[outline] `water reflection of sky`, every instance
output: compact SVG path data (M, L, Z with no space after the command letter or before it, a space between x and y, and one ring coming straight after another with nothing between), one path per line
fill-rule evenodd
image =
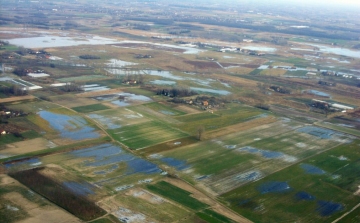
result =
M75 140L79 140L96 138L100 136L93 127L86 126L89 125L84 118L77 116L72 116L61 114L54 113L47 111L41 111L37 113L41 116L40 117L49 122L50 126L54 129L60 133L61 137L70 139Z
M157 165L126 152L119 147L111 144L104 144L100 145L75 151L68 153L77 157L89 158L82 163L86 166L99 167L103 167L102 171L97 168L97 173L107 173L109 169L108 165L111 165L111 170L113 171L119 167L119 166L115 164L126 163L127 167L125 172L123 175L119 174L119 177L126 175L135 174L137 173L150 174L162 172L157 166Z

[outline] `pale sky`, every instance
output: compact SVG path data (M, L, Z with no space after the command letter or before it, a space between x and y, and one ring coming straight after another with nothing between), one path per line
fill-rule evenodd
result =
M329 4L329 3L345 5L355 5L360 6L360 0L295 0L295 1L303 3L308 3L325 4Z

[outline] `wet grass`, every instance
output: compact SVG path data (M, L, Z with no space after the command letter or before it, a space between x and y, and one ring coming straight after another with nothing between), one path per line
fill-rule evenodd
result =
M134 125L127 126L117 129L107 131L112 135L112 137L132 149L136 149L148 147L153 145L167 141L170 141L178 138L182 138L188 136L188 135L165 124L161 122L157 121L150 121L148 122L142 123Z
M191 198L191 193L164 181L162 181L152 185L148 185L147 188L153 192L154 192L174 201L184 206L197 211L202 210L208 207L209 206L199 201L192 197Z
M164 157L169 157L186 162L192 170L190 173L180 172L183 176L194 180L202 176L209 176L210 178L205 180L208 187L219 193L223 193L236 187L250 182L254 180L258 177L263 177L281 169L291 165L299 160L303 159L342 143L329 139L322 139L306 134L298 132L292 128L300 125L299 123L289 120L285 124L280 122L274 123L260 129L250 129L246 131L231 134L209 141L198 142L175 150L171 150L161 153ZM246 173L253 174L255 178L246 179ZM255 170L259 171L258 176L253 171ZM242 179L238 174L245 174Z
M304 161L301 163L307 163L322 169L327 173L322 175L308 174L302 169L300 164L293 165L274 174L268 176L259 181L240 187L221 196L224 201L229 202L232 209L255 222L282 222L296 219L305 222L313 221L320 222L331 222L346 212L352 209L360 200L358 196L353 195L354 191L360 183L360 178L356 173L355 169L359 168L360 153L357 149L359 142L358 140L351 144L345 144ZM261 194L258 189L262 185L273 181L282 182L286 182L291 188L281 193L271 193ZM319 203L324 201L339 204L344 207L341 211L329 210L329 214L322 216L319 207ZM304 191L316 198L313 200L297 200L295 195L300 191ZM341 160L340 156L345 156L348 160Z
M235 223L232 220L216 212L209 209L207 209L200 212L196 213L197 216L209 223Z
M174 140L167 142L154 145L146 148L142 150L139 150L139 154L144 155L151 155L151 154L163 152L175 149L179 147L181 147L193 144L199 142L199 140L192 136L187 137ZM178 142L181 142L181 144L178 144Z
M186 113L175 109L169 106L167 106L163 104L154 102L155 103L150 103L143 105L145 106L152 109L153 110L163 114L173 116L177 116L186 114Z
M330 124L322 122L323 123L316 123L317 126L328 128L334 130L348 134L350 134L356 136L360 136L360 131L354 128L350 128L342 126L341 126L334 124Z
M98 111L109 109L110 108L102 104L95 104L93 105L81 106L77 107L73 107L72 109L78 112L83 113L88 113Z
M187 115L175 117L178 121L180 121L184 123L177 126L182 130L190 134L195 135L199 126L203 126L207 132L209 131L236 124L243 122L248 121L255 118L264 112L259 109L232 104L229 108L218 111L214 113L205 112L197 114Z

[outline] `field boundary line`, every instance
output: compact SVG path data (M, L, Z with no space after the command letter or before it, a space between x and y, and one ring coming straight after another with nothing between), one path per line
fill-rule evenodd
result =
M317 122L315 123L314 124L314 125L319 127L327 129L338 132L349 135L353 136L357 138L359 138L360 136L358 135L356 135L352 133L346 132L333 128L326 126L320 124L322 123Z
M84 120L91 120L92 124L93 123L102 131L110 138L112 142L116 142L117 143L125 149L133 153L126 145L116 140L112 137L110 133L108 133L104 127L95 120L88 117L84 114L78 112L70 108L60 104L54 102L41 99L35 96L33 96L39 100L48 102L66 109L74 112L80 116L84 118L86 119Z
M337 219L331 222L334 223L335 223L339 221L343 218L347 216L349 214L356 210L356 209L360 207L360 203L358 204L349 211L345 213Z
M222 203L214 197L205 192L204 192L194 185L190 184L189 182L182 178L177 177L176 180L179 180L191 187L195 190L200 193L214 202L218 205L222 207L226 210L237 216L244 219L243 220L243 221L238 223L252 223L252 221L236 212L231 209ZM207 204L210 206L208 207L212 209L215 207L212 205ZM231 218L222 213L222 215L231 219L231 220L235 220ZM172 181L167 181L167 182L172 184L171 182ZM189 192L192 194L194 194L190 192L191 191L187 191ZM186 190L186 191L188 190L184 189L182 190ZM175 186L177 185L175 185L173 184Z

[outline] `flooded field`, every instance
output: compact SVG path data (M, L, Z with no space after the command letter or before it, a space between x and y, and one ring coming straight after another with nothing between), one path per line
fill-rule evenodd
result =
M146 96L142 95L138 95L130 93L127 93L123 92L125 93L120 93L114 94L104 95L93 97L93 99L104 102L107 101L120 107L123 107L138 103L150 102L153 100L152 99Z
M98 45L113 44L119 42L114 39L111 39L98 36L82 36L78 37L62 36L52 35L48 34L50 35L45 35L37 37L29 37L9 39L7 40L11 44L19 46L22 46L26 48L36 48L57 47L63 47L83 45Z
M39 111L38 114L41 118L48 122L53 129L60 133L60 137L75 140L93 139L97 138L101 135L96 132L95 128L88 126L87 122L84 118L77 116L73 116L55 113L47 111Z
M173 159L181 164L185 164L191 167L182 171L182 174L195 180L199 181L216 192L222 193L239 186L259 179L276 170L290 165L300 159L303 159L310 155L326 149L330 146L338 145L345 142L352 142L349 137L333 131L311 126L303 127L290 119L285 122L279 121L277 125L271 125L263 129L256 131L256 129L243 132L215 139L213 142L202 142L198 145L184 148L180 151L166 152L160 154L166 157ZM211 167L205 164L210 160L212 164ZM307 132L316 131L312 134ZM309 168L314 172L317 170ZM307 134L302 134L306 130ZM176 161L174 165L176 168Z

